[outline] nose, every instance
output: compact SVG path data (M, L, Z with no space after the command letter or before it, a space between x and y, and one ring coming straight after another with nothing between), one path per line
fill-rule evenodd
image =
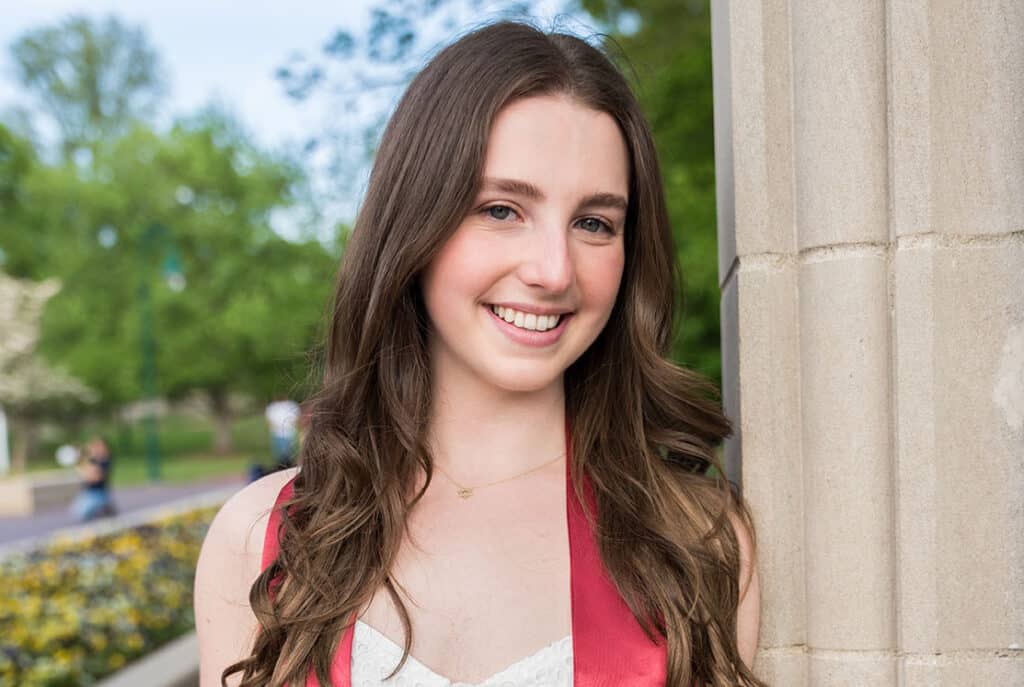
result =
M574 276L574 267L571 250L569 233L561 224L549 223L543 226L535 226L536 231L525 234L524 239L528 244L525 248L521 265L519 271L520 277L527 285L539 287L553 293L564 293L572 284Z

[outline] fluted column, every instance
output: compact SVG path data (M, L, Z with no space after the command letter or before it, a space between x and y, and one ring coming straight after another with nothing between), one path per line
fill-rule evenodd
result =
M739 429L726 451L728 467L741 481L758 523L763 600L761 644L756 670L773 685L1024 685L1024 256L1024 8L1024 3L807 0L715 1L712 6L725 406Z

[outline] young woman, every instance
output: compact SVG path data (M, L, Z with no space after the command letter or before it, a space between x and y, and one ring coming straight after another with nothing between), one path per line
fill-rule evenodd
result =
M753 528L747 508L725 480L705 476L729 427L707 382L667 360L675 307L675 258L651 133L625 80L599 51L578 38L503 22L472 32L438 54L410 85L383 135L365 199L341 265L323 372L298 468L266 476L231 498L212 523L198 565L195 599L203 685L449 686L763 685L750 671L758 634L758 585L753 560Z

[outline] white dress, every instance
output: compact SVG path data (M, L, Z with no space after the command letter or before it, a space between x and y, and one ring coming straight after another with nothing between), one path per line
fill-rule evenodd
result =
M397 665L402 655L402 648L368 624L357 619L354 632L351 662L351 687L572 687L573 666L571 634L518 661L480 683L454 682L434 672L410 655L401 671L388 681L383 680Z

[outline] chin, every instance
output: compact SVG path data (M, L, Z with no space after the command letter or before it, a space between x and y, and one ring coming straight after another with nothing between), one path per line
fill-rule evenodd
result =
M564 370L538 366L535 360L521 366L509 366L498 369L487 370L482 376L494 386L505 391L517 393L530 393L539 392L549 388L554 384L561 384Z

